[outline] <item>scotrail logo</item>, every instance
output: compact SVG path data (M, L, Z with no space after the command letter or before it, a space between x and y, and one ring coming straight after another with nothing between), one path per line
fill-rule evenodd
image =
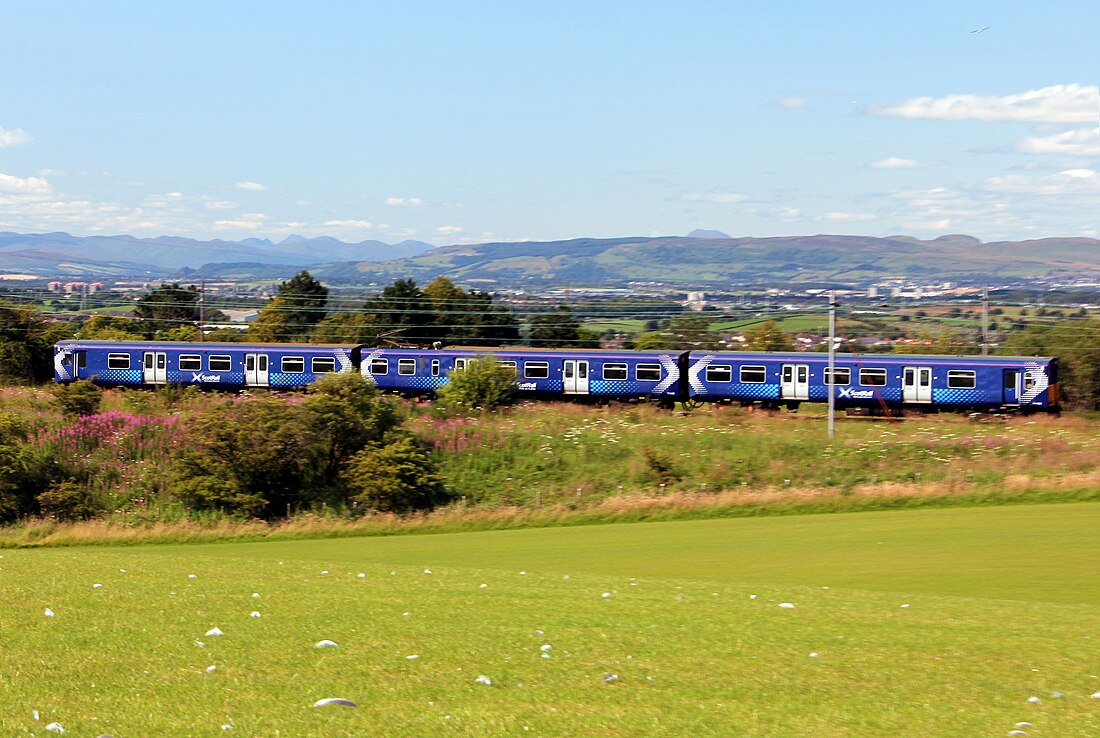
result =
M221 375L211 374L193 373L192 382L201 383L217 383L221 381Z
M838 399L874 399L874 392L871 390L858 390L850 388L841 388L838 393Z

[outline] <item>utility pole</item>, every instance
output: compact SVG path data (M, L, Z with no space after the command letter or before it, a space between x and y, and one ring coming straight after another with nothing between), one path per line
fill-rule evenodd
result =
M830 291L829 296L829 308L828 379L827 383L828 397L828 437L831 442L834 437L835 431L835 362L836 342L835 333L836 309L837 305L835 291Z
M988 317L988 287L983 287L982 297L983 301L982 306L982 355L987 357L989 344Z
M200 315L199 320L199 340L201 341L205 334L204 330L205 324L205 280L200 280L199 302L199 311Z

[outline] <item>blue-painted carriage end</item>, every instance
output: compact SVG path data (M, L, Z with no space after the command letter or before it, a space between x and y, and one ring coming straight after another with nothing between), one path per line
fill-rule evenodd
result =
M735 401L794 406L802 402L828 402L829 384L833 384L838 408L895 408L902 407L963 410L972 409L1021 408L1043 410L1057 409L1060 400L1057 358L1050 357L836 354L834 361L834 381L828 378L828 355L823 353L718 352L704 355L693 352L687 372L691 398L700 401Z
M252 387L294 388L309 385L326 373L355 371L352 355L356 347L323 345L289 344L188 343L146 341L122 342L112 341L73 340L56 343L54 355L55 381L63 383L79 379L90 379L101 385L138 387L168 384L189 385L236 390Z

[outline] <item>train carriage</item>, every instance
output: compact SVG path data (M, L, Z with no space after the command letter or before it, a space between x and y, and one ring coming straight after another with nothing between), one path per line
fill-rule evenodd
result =
M834 361L835 399L838 408L869 408L906 407L956 410L1018 407L1028 409L1055 409L1059 401L1058 362L1051 357L897 355L869 354L865 355L837 354ZM796 407L800 402L828 402L828 354L821 353L719 352L700 356L693 354L686 373L692 399L698 401L720 401L759 402L767 405Z
M647 398L674 401L684 399L681 379L684 354L661 352L622 352L599 350L562 350L510 347L495 349L450 347L445 349L361 349L361 372L381 389L405 394L428 395L443 387L454 370L481 356L492 356L497 361L514 369L521 396L532 398L551 398L566 395L576 398L611 399Z
M305 344L261 344L73 340L56 343L54 358L55 381L65 382L77 379L93 379L100 385L137 387L170 384L206 386L227 389L254 387L294 388L309 385L323 374L354 371L351 355L353 347Z

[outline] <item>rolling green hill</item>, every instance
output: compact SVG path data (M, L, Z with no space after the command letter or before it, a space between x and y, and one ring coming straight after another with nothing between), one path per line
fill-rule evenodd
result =
M949 235L928 242L901 236L882 238L855 236L819 235L775 238L727 238L645 237L444 246L410 258L380 263L350 262L321 267L314 271L329 281L383 281L401 276L425 281L440 275L468 282L601 284L636 281L694 284L775 281L868 283L893 277L961 281L1100 273L1100 240L1080 238L1049 238L1031 241L983 243L969 236Z

